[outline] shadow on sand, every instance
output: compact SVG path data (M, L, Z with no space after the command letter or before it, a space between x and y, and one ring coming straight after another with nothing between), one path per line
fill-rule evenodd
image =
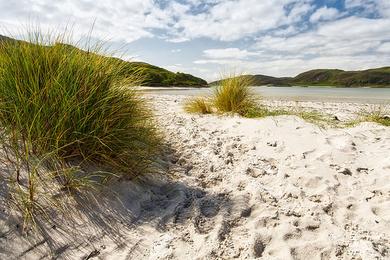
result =
M232 202L226 194L210 194L201 188L195 187L181 181L180 178L189 170L171 159L179 156L172 149L168 149L161 161L161 173L131 181L116 181L98 191L75 195L75 205L69 207L70 218L57 218L50 224L38 222L37 227L39 232L25 235L21 235L21 220L12 218L6 209L0 213L0 255L9 259L27 258L42 259L72 259L82 251L83 259L89 259L100 254L101 247L108 241L116 247L110 250L119 250L126 249L129 255L140 248L136 246L140 239L140 234L144 237L148 237L147 230L156 230L162 233L170 229L179 227L189 221L193 222L195 230L200 233L206 233L207 226L203 225L205 219L214 217L221 211L229 212L232 206Z

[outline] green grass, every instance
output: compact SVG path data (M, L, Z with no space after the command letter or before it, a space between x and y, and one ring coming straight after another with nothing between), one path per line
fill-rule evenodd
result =
M257 107L253 107L249 110L247 112L244 116L248 118L261 118L271 116L290 115L291 115L291 112L288 111L283 109L275 109L273 110L268 108L264 106L255 106Z
M378 107L374 107L364 110L360 112L360 119L358 119L358 121L363 122L375 122L382 125L386 126L390 126L390 111L389 107L380 106Z
M237 114L243 115L245 114L254 107L255 107L254 94L251 92L250 87L252 85L252 81L250 77L246 77L243 75L231 75L225 79L220 81L220 85L215 87L214 91L213 100L214 105L218 111L223 113L228 112L239 113Z
M258 106L253 108L247 112L244 116L250 118L260 118L272 116L290 115L294 115L299 117L308 122L321 126L335 126L335 122L331 120L328 116L315 111L306 111L298 107L294 109L290 110L280 109L271 109L264 106Z
M184 110L189 113L202 114L211 114L213 111L211 103L205 98L203 97L197 97L193 98L187 99L184 105Z
M36 212L41 212L46 204L41 201L46 187L55 181L69 190L74 187L80 190L94 183L81 169L86 165L93 165L101 170L96 182L115 176L128 178L153 171L154 159L160 148L161 140L147 104L133 86L137 85L141 80L136 71L124 77L122 72L124 63L116 59L108 59L100 55L94 54L103 50L101 46L91 47L87 53L65 44L67 37L63 35L49 36L38 33L30 33L27 41L10 42L4 41L0 43L0 123L3 149L13 170L7 181L13 188L13 194L26 220L31 220ZM43 184L43 178L49 183ZM39 173L43 167L45 171Z

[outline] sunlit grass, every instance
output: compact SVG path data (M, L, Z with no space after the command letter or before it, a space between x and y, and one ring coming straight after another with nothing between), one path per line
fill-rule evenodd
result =
M82 51L67 44L68 35L44 35L39 32L29 32L26 41L4 41L0 43L0 122L3 151L7 158L6 162L10 167L10 175L6 179L14 199L27 222L34 222L34 216L56 202L43 202L44 194L50 194L48 189L54 189L58 183L66 191L87 189L112 177L133 177L153 171L155 156L159 151L161 140L147 103L134 88L141 80L137 72L123 76L124 64L121 60L102 56L97 54L103 50L101 45L91 46L88 51ZM80 168L91 164L100 169L93 177Z
M220 81L220 85L215 87L214 92L213 99L213 103L217 111L224 113L225 112L230 112L237 113L241 115L245 114L255 106L254 95L249 88L252 84L252 79L243 75L237 75L233 74Z
M211 114L213 111L212 105L208 99L204 97L193 97L195 98L191 98L185 101L184 108L185 111L189 113L202 114Z
M360 119L358 119L358 121L362 121L375 122L382 125L386 126L390 126L390 110L388 106L375 106L368 109L363 110L359 113L360 115Z

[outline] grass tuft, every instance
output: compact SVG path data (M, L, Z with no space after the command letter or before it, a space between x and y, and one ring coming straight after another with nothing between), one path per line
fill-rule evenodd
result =
M361 118L359 121L363 122L361 121L375 122L382 125L386 126L390 126L390 112L389 107L380 106L378 107L373 107L369 109L360 112L360 116Z
M244 116L248 118L261 118L271 116L289 115L293 114L289 112L289 111L281 109L270 109L264 106L259 106L253 107L247 111L247 112Z
M37 187L55 187L51 183L57 182L67 191L82 190L113 176L122 177L134 177L140 174L151 172L153 168L155 155L159 152L161 141L150 111L146 102L134 87L142 80L137 72L124 76L125 63L120 60L99 55L103 50L101 45L90 47L87 51L83 51L68 44L66 35L46 35L29 32L26 41L0 41L0 113L1 143L11 168L8 183L14 192L15 200L21 208L26 220L34 220L33 215L43 209L39 192L43 194L49 191ZM92 176L80 169L86 165L93 165L101 170ZM44 179L48 182L43 184Z
M211 114L213 111L212 106L208 100L206 98L202 97L197 97L193 98L187 99L184 105L184 110L189 113L202 114Z
M250 87L252 85L252 81L251 77L247 77L243 75L231 75L225 79L221 80L220 85L215 88L214 92L213 101L214 105L219 112L230 112L237 113L243 115L255 107L254 94L251 92Z

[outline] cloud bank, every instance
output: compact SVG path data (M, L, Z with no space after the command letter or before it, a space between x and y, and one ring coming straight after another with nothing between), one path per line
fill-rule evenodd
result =
M17 35L23 25L31 23L39 23L42 28L60 29L67 25L74 25L74 32L77 37L87 36L93 24L93 37L114 42L128 43L130 47L142 40L146 42L151 54L139 57L161 66L169 66L178 70L186 70L210 79L220 71L230 67L238 68L253 73L268 74L276 76L292 76L304 70L316 68L360 69L390 65L390 0L334 0L330 1L308 0L169 0L160 1L152 0L111 1L99 0L68 0L64 1L38 0L22 0L16 1L0 0L0 23L5 34ZM151 55L161 51L168 53L161 60L161 55ZM171 47L159 48L154 43L158 42Z

